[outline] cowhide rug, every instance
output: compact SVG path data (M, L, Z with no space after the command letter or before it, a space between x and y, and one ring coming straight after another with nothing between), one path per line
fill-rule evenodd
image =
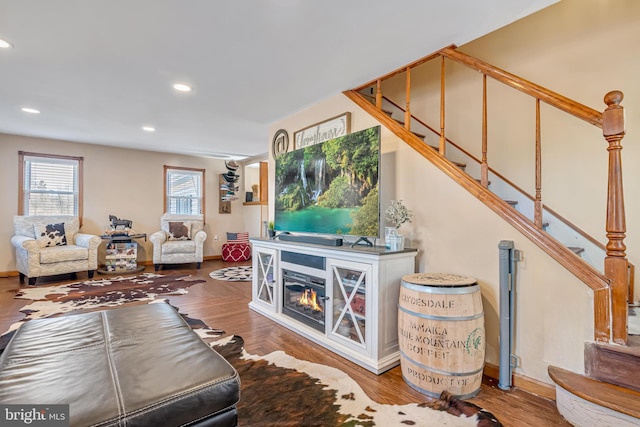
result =
M320 427L343 426L386 427L390 426L455 427L502 427L501 423L490 413L473 404L459 400L445 393L435 402L400 405L380 404L370 399L357 382L339 369L294 358L281 351L273 352L264 356L253 355L244 351L242 338L234 335L211 342L210 346L224 356L237 370L241 379L241 398L238 408L240 425L255 427Z
M210 328L203 321L181 314L200 337L229 361L239 373L241 380L241 399L238 406L239 425L251 427L288 427L377 426L472 427L501 427L500 422L491 414L472 404L444 395L434 402L399 405L380 404L370 399L358 384L349 376L336 368L297 359L279 351L262 356L250 354L245 351L243 338L235 335L223 337L224 331ZM80 308L87 309L116 306L126 302L147 300L153 303L169 303L156 296L187 292L186 287L203 280L194 280L187 276L144 274L133 278L114 278L29 289L17 294L17 298L40 299L20 310L28 315L26 320L55 315ZM0 337L0 353L6 345L21 321ZM108 282L114 282L116 289L111 290Z
M252 279L252 266L235 266L233 267L229 267L214 271L210 273L210 277L217 280L232 281L243 281L250 282Z
M32 300L33 302L23 307L20 312L25 314L25 318L13 325L10 330L16 329L23 321L61 314L80 309L84 310L113 307L136 301L151 301L162 295L178 295L187 293L187 288L195 284L206 282L206 280L193 278L189 275L143 273L136 276L110 276L96 280L81 281L59 285L31 287L22 289L16 294L14 298Z

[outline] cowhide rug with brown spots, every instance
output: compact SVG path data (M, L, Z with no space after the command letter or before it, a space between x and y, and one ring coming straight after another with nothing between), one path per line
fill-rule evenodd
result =
M40 286L21 289L14 298L33 300L19 311L25 314L25 318L10 327L10 331L15 329L22 323L29 320L61 314L80 309L85 310L114 307L127 303L138 301L154 301L158 296L167 295L178 295L188 293L187 288L195 284L207 281L202 279L196 279L189 275L143 273L136 276L106 276L102 279L73 282L60 285Z
M241 379L241 398L238 407L239 425L254 427L302 427L359 426L371 427L406 426L441 427L446 426L502 427L501 423L491 414L473 404L456 399L445 392L440 398L434 402L399 405L380 404L370 399L357 382L339 369L294 358L281 351L277 351L263 356L249 354L243 349L244 341L240 336L232 335L209 343L211 347L224 356L237 370Z
M380 404L372 400L353 379L339 369L294 358L279 350L263 356L249 354L244 349L244 340L235 334L223 337L224 331L211 328L202 321L181 313L187 322L202 339L223 356L235 367L241 377L241 397L238 408L240 426L255 427L293 427L372 426L477 427L501 427L500 423L493 415L470 403L453 398L445 393L437 401L399 405ZM187 276L143 274L132 278L117 277L38 288L30 288L20 292L16 297L37 300L21 309L27 316L25 320L56 315L78 309L108 308L132 301L149 301L153 303L169 303L157 296L187 292L186 287L204 280L194 280ZM20 321L0 337L0 352L4 349L14 331L24 321Z

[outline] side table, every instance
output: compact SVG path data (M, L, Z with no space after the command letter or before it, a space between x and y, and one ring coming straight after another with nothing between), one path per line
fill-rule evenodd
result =
M143 271L145 267L137 265L137 243L133 240L144 238L145 242L147 239L147 234L137 234L127 235L123 234L121 235L102 235L101 238L107 242L106 248L105 265L96 271L101 274L109 274L132 273Z

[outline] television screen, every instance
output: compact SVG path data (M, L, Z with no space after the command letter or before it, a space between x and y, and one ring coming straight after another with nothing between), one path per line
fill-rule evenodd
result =
M374 237L379 237L379 212L378 189L380 154L380 126L356 132L321 143L286 153L276 158L275 181L275 229L281 231Z

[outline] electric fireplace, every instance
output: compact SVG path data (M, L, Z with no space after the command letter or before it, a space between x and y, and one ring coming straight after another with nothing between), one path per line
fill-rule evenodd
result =
M325 280L317 277L285 269L282 269L283 291L283 306L282 313L307 325L319 331L324 333L325 329L325 305L326 301L325 290Z

